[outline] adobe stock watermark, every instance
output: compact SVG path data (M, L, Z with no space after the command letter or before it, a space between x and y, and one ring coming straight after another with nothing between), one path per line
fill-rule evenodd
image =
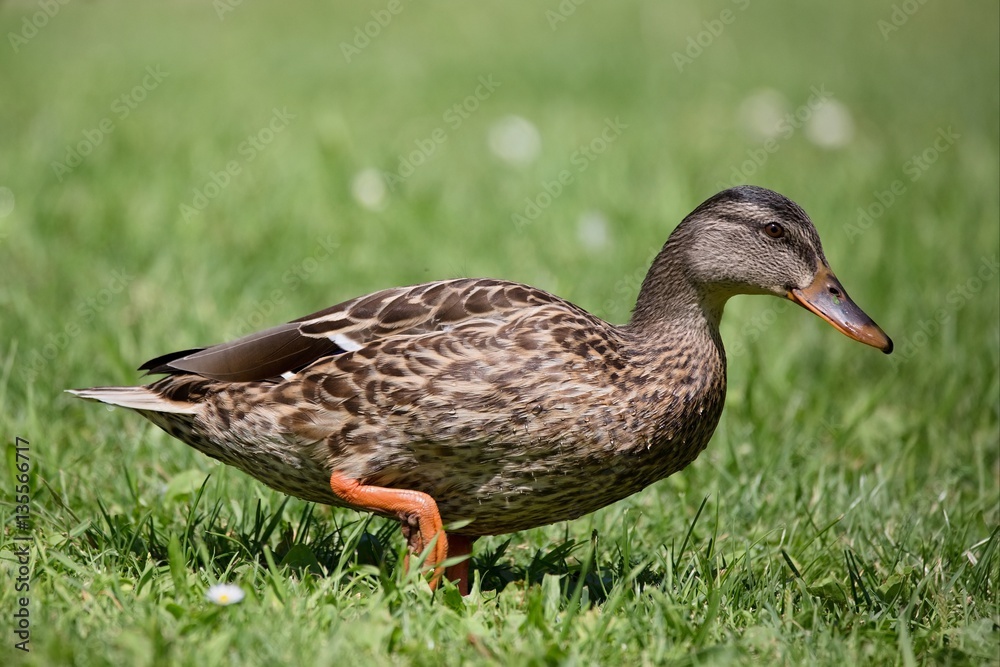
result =
M26 381L31 382L47 369L48 365L58 358L68 346L71 340L77 337L86 325L93 321L117 296L123 292L135 278L123 269L119 269L112 272L104 287L95 294L78 303L75 308L76 318L65 320L62 327L48 334L28 356L28 361L21 370Z
M680 73L684 72L685 68L693 64L723 33L728 25L732 25L738 17L738 13L732 9L726 8L721 11L717 18L702 21L702 30L693 35L688 36L685 49L681 51L673 51L672 58L674 63ZM731 0L739 12L745 11L750 5L751 0Z
M511 214L511 220L516 229L520 230L536 221L541 215L565 190L570 185L574 183L577 177L585 172L591 164L607 151L617 141L628 126L617 115L613 120L606 117L602 131L589 142L578 146L570 156L569 162L572 168L561 169L553 180L543 180L539 191L533 196L525 197L523 210Z
M233 329L227 334L226 340L238 338L275 324L273 317L279 305L290 295L311 279L318 270L334 256L334 252L341 246L331 233L325 237L316 239L318 250L291 265L281 276L281 287L277 287L255 304L248 314L236 322Z
M8 32L8 40L15 54L19 52L22 47L26 45L42 30L50 23L65 5L69 4L70 0L39 0L36 4L39 10L23 18L20 32Z
M747 159L732 168L729 181L718 181L716 187L720 190L747 183L754 174L767 163L770 157L780 149L782 142L790 138L811 119L815 112L834 98L833 93L825 89L825 84L810 87L810 95L806 102L793 111L788 113L777 123L776 136L766 140L757 148L746 150Z
M13 465L14 471L14 506L13 511L15 522L12 538L15 543L11 554L17 559L13 587L15 594L16 610L12 615L14 625L13 632L15 639L14 648L26 652L30 651L31 622L30 617L31 557L31 547L35 541L32 533L30 469L31 471L30 444L27 439L15 436Z
M274 107L269 122L249 136L237 146L235 157L229 161L218 171L210 171L207 179L201 186L193 188L190 203L180 203L178 210L186 223L208 207L212 200L216 199L243 171L243 166L255 160L296 117L285 108L279 109Z
M220 22L225 20L226 15L234 11L243 4L243 0L213 0L212 5Z
M635 304L636 297L651 265L662 249L658 247L651 251L645 263L627 273L614 284L613 292L617 297L607 299L603 305L603 318L609 320L613 317L617 318L623 314L629 312L629 308Z
M404 155L398 155L396 171L386 171L382 174L387 186L393 191L407 179L414 174L419 167L426 163L449 138L449 131L454 132L491 97L501 85L491 74L478 77L478 84L472 93L452 105L442 113L442 120L448 129L439 125L424 137L415 139L413 143L416 148Z
M894 353L888 358L894 370L898 370L902 365L917 356L920 350L928 344L932 338L939 334L943 325L971 302L976 299L983 289L995 279L1000 271L1000 257L995 254L991 257L983 256L973 275L951 289L945 299L946 306L940 308L930 317L916 324L917 331L897 342Z
M551 30L555 32L561 24L569 20L575 13L578 8L586 2L586 0L561 0L555 8L546 10L545 17Z
M730 342L726 343L726 350L727 356L734 358L741 356L747 352L748 345L754 343L762 338L768 329L778 321L778 314L787 310L793 305L789 299L770 299L767 307L763 310L755 313L741 325L737 336Z
M16 209L16 199L12 190L4 186L0 186L0 220L2 220L10 215ZM9 231L5 228L0 228L0 245L9 238Z
M362 53L391 23L405 8L401 0L389 0L385 8L371 11L372 20L365 23L361 26L355 26L351 42L341 41L340 48L346 62L350 64L354 58Z
M884 189L873 192L874 201L857 208L857 221L843 226L848 239L853 243L874 225L909 189L907 182L902 179L895 179ZM901 170L911 184L919 180L945 152L947 152L962 136L949 127L939 128L932 143L919 153L912 156L902 164Z
M884 41L888 41L890 35L903 27L929 0L904 0L903 2L894 4L888 18L880 19L876 22L876 26L879 30L882 36Z
M59 182L83 162L116 128L118 123L125 120L170 75L157 65L147 67L141 80L129 90L113 99L110 105L110 115L104 117L92 128L82 131L82 138L74 144L67 144L63 161L52 161L50 165Z

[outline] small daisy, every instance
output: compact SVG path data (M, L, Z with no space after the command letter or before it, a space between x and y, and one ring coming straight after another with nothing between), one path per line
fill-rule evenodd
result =
M854 124L849 108L836 100L829 99L825 101L813 114L808 120L805 130L807 138L813 143L823 148L832 149L840 148L847 145L852 141L854 134Z
M739 107L739 117L744 127L755 139L764 140L778 138L782 133L782 121L788 112L788 103L784 96L774 89L766 88L756 91L742 101Z
M239 586L231 584L220 583L212 585L206 593L206 599L220 606L226 606L238 603L244 599L245 594Z
M357 203L370 210L377 211L384 209L387 203L386 198L387 194L385 181L380 171L374 168L366 168L355 175L351 184L352 195Z
M493 124L489 131L488 142L491 151L502 160L513 166L525 166L533 162L539 156L541 140L539 131L532 122L520 116L512 115L503 118Z
M9 188L0 185L0 218L7 217L15 209L15 197L13 193Z
M597 251L606 247L610 242L609 221L601 211L591 210L581 214L577 221L577 238L586 249L592 251Z

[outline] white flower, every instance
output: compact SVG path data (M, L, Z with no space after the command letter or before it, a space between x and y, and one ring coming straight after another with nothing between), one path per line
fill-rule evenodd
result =
M743 100L739 109L739 117L745 129L756 138L761 140L774 139L780 136L782 132L782 122L788 111L787 101L781 93L773 89L765 88L755 92Z
M511 115L503 118L493 124L489 131L488 142L491 151L502 160L514 166L524 166L529 164L537 158L540 151L540 133L533 123L521 116Z
M382 175L378 169L368 168L357 173L352 180L351 189L353 197L361 206L374 211L382 210L386 204L386 185Z
M245 594L239 586L231 584L219 583L211 586L206 593L206 599L220 606L227 606L241 602L244 598Z
M580 242L587 250L596 251L603 249L609 244L610 239L608 218L601 212L594 209L583 213L577 220L577 237Z
M12 191L6 187L0 186L0 218L3 218L9 215L15 209L15 197Z
M823 105L816 109L806 124L805 133L810 141L819 146L832 149L842 147L850 143L854 135L854 124L849 109L837 100L827 99Z

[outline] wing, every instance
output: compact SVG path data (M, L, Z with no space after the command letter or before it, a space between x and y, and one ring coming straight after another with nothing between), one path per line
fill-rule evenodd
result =
M522 284L490 279L459 279L384 290L339 304L305 317L228 342L200 349L187 350L160 356L145 363L139 369L151 374L192 374L215 380L234 382L278 380L284 374L297 372L321 359L359 350L372 343L390 338L406 337L449 330L455 326L480 321L501 324L526 308L548 304L556 304L583 313L579 308L546 292Z

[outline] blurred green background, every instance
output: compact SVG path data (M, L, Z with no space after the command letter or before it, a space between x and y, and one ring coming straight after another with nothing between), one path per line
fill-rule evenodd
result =
M741 548L796 521L822 526L848 516L825 540L802 539L845 591L853 584L843 552L855 548L884 584L902 568L939 610L897 632L909 596L870 619L873 635L832 621L815 640L775 622L782 640L752 642L745 628L769 621L730 618L682 640L636 622L619 640L630 659L649 662L716 646L724 659L987 660L997 641L998 365L1000 350L998 109L1000 105L997 3L885 2L843 4L726 2L359 3L216 3L4 2L0 9L0 368L1 436L31 440L37 541L53 551L37 558L36 615L43 660L84 662L98 640L120 661L164 654L182 662L197 654L171 617L153 623L171 595L157 594L134 615L80 616L80 594L58 588L68 578L90 589L89 570L127 577L122 561L91 568L98 538L83 539L102 507L137 522L137 505L156 505L158 489L186 471L211 472L208 498L262 498L275 512L282 498L157 432L137 416L77 402L60 392L69 387L137 383L136 365L161 353L224 340L384 287L462 276L502 277L546 288L614 322L626 321L649 261L681 217L719 189L738 181L772 187L800 203L816 221L830 263L856 301L894 338L898 349L890 358L846 340L812 315L775 300L736 298L727 309L723 332L730 358L730 397L717 438L693 468L590 518L513 537L534 548L601 530L614 544L626 510L641 511L639 558L683 535L704 496L711 496L717 529ZM435 634L456 664L484 656L464 635L479 631L498 660L599 660L613 656L601 642L577 645L565 634L519 644L485 620L472 629L461 623ZM361 652L374 662L429 659L412 632L379 615L367 624L396 637ZM303 639L264 649L240 634L229 657L314 655ZM962 595L944 584L985 559L992 584ZM165 536L185 530L184 506L166 506L154 517ZM782 537L763 559L782 571ZM660 654L632 641L660 633ZM510 593L500 619L524 611ZM883 558L878 535L905 557ZM1 481L5 499L14 477L8 460ZM267 622L243 607L247 628ZM60 644L59 637L77 639L79 654ZM859 501L867 519L850 524ZM942 569L928 584L935 552ZM522 566L531 554L501 556ZM6 536L14 530L8 503Z

